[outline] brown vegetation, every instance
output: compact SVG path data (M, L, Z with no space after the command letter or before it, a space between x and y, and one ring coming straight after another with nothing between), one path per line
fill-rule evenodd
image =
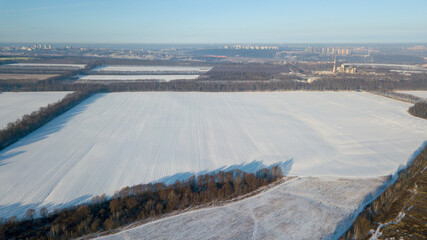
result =
M7 239L63 239L74 238L91 233L111 230L128 224L137 221L151 219L169 213L212 202L216 202L230 199L244 195L278 180L283 177L282 171L277 165L269 169L263 169L255 173L246 173L239 170L194 176L185 181L169 185L161 183L149 184L144 184L123 188L110 199L106 199L105 195L93 198L91 204L56 211L50 215L44 210L40 212L42 218L34 219L35 210L28 210L26 215L27 220L17 221L16 216L0 226L0 238Z

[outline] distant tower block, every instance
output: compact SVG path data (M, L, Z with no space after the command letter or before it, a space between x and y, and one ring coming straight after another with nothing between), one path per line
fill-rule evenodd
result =
M334 56L334 63L332 73L335 74L336 72L336 61L337 59L335 54Z

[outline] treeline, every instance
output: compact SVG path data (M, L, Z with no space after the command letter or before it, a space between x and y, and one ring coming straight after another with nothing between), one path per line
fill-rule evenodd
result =
M223 79L230 80L247 80L251 81L262 80L266 80L270 79L274 75L264 72L226 72L216 71L212 71L207 75L201 75L206 78L204 79L211 80L225 80Z
M96 61L88 63L86 65L83 69L73 70L75 71L70 71L66 73L59 76L53 77L40 81L39 84L45 84L43 85L50 84L58 84L62 83L62 81L70 79L71 77L75 77L75 76L88 74L89 71L94 68L101 65L102 63L102 61Z
M353 224L346 233L341 236L340 240L364 239L369 239L371 235L370 230L377 229L380 223L387 223L392 221L397 218L403 209L412 212L406 214L401 222L397 225L391 224L380 231L388 231L389 234L410 237L412 239L425 239L427 231L427 227L425 223L427 211L427 198L424 196L427 189L427 146L421 152L408 167L400 172L398 178L395 183L390 186L375 200L364 209L359 215ZM410 190L418 187L418 193L412 194ZM397 240L399 236L391 236ZM398 228L390 231L386 229ZM414 197L411 202L412 195Z
M371 93L394 99L401 101L412 103L416 103L422 101L423 99L419 97L409 94L402 93L391 91L373 91Z
M175 211L206 204L230 199L247 194L261 187L281 179L283 175L280 167L276 166L269 169L262 169L255 173L247 173L239 170L194 176L183 182L176 181L173 185L166 185L162 183L144 184L124 188L115 194L111 199L107 199L105 195L93 198L91 203L72 208L60 210L49 214L45 208L40 210L40 218L35 218L35 210L27 210L27 220L18 222L15 217L0 226L0 235L5 239L63 239L74 238L92 233L111 230L136 221L147 220Z
M21 83L14 80L0 80L0 89L9 90L9 91L18 90L22 90L26 91L30 90L39 91L60 90L65 88L69 83L64 83L64 81L69 79L78 75L84 75L89 73L91 69L101 65L104 62L100 61L94 61L87 63L83 69L67 70L59 69L55 69L53 66L51 70L41 69L37 71L37 68L25 69L0 69L0 73L7 73L40 74L60 74L60 75L52 77L32 83Z
M421 101L423 102L418 102L413 105L413 106L409 108L409 113L417 117L418 117L422 118L427 119L427 102L425 101Z
M308 90L315 91L357 90L374 91L391 91L395 89L404 90L419 89L417 90L427 89L427 75L422 74L420 75L414 75L410 81L406 81L365 79L363 76L334 76L323 79L317 80L311 83L298 81L249 81L217 80L193 81L147 82L118 83L104 84L86 83L68 84L58 79L52 79L36 83L24 83L4 82L0 81L0 91L74 91L82 89L93 89L91 88L103 89L107 92L134 91L193 91L216 92L225 91L229 92L246 91ZM251 73L248 73L244 76L240 76L246 79L257 79L260 77L256 72L251 78Z
M94 88L91 90L86 90L74 92L65 96L62 100L58 101L57 103L51 104L45 107L41 107L40 109L29 114L24 115L21 120L20 118L14 122L8 124L6 128L0 131L0 150L1 150L12 144L45 124L51 120L75 106L93 94L97 92Z

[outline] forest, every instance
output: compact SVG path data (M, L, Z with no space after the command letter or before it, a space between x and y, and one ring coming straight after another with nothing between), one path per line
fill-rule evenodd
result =
M45 208L40 208L38 219L35 209L28 209L26 213L26 219L19 221L15 216L0 225L0 238L5 239L63 239L74 238L89 234L112 230L137 221L146 222L169 214L199 206L209 206L206 204L217 203L245 195L279 180L283 177L282 169L276 165L268 169L261 169L254 173L247 173L237 169L225 172L221 171L209 174L193 176L182 182L178 181L168 186L162 183L152 183L126 187L115 193L113 197L108 198L104 195L95 197L87 204L60 210L56 210L51 213Z

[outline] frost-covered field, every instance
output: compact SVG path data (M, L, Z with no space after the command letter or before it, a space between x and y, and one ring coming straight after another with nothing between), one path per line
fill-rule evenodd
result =
M41 107L47 106L48 104L53 103L61 99L70 92L4 92L0 94L0 130L6 127L8 123L20 119L26 114L31 114L32 112L37 110ZM3 154L0 154L0 170L2 164Z
M81 82L102 81L136 81L157 80L165 81L178 80L192 80L196 79L200 76L198 75L86 75L82 76L79 76L78 80L76 81Z
M45 205L51 209L80 203L103 193L110 195L124 186L159 180L174 181L195 172L209 171L233 165L240 167L247 171L279 162L285 167L290 168L289 174L301 176L376 177L393 173L412 156L413 152L427 140L427 121L412 117L407 112L409 104L365 93L343 92L195 93L147 92L143 93L121 93L99 94L87 100L10 147L0 152L0 216L5 217L23 214L27 208L39 208Z
M338 178L317 178L303 177L292 180L260 194L242 201L220 207L197 210L142 225L120 233L102 238L110 240L117 239L255 239L337 239L345 230L348 225L349 219L355 218L359 206L363 205L363 198L369 199L370 194L376 191L377 187L381 185L383 178L358 179Z
M5 68L11 67L16 68L60 68L58 69L66 68L70 68L81 69L85 67L85 64L64 64L44 63L14 63L12 64L7 64L0 67Z
M427 99L427 91L398 91L398 92L412 95L422 98Z
M93 71L106 72L149 72L147 73L154 72L163 72L178 73L176 72L185 73L203 73L207 72L212 68L210 67L206 67L184 66L139 66L119 65L111 65L107 66L104 66L93 69Z

